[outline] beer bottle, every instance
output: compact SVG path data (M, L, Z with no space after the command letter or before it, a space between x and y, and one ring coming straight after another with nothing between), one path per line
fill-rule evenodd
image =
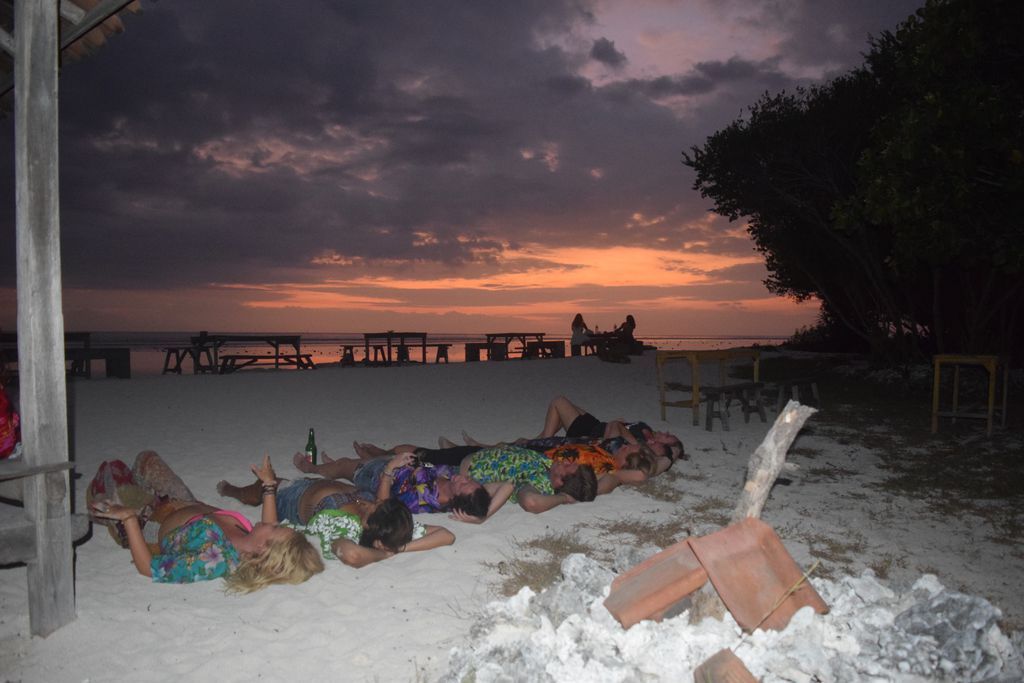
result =
M318 453L315 438L314 429L310 427L309 431L307 443L305 447L305 455L310 462L315 465L317 464L317 455Z

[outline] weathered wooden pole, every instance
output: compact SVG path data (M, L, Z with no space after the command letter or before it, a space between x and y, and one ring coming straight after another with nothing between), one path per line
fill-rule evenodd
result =
M68 461L67 396L66 392L59 219L58 162L58 4L55 0L18 0L15 4L15 148L19 383L25 465L29 467L55 464ZM35 558L27 563L31 633L45 636L75 618L69 507L69 474L64 470L26 477L24 488L25 516L35 524Z

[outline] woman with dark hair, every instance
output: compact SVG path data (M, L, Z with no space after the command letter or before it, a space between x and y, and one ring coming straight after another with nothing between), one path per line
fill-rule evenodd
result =
M318 536L324 557L335 556L345 564L358 568L390 557L399 552L427 550L452 544L455 538L447 528L414 522L408 509L397 498L379 500L349 484L321 478L305 478L290 482L281 488L277 497L277 513L287 526L301 532ZM221 480L217 487L220 494L255 506L261 487L260 480L242 488Z
M627 315L625 321L614 329L613 332L619 336L623 341L632 342L634 338L634 333L636 326L635 318L631 315Z
M586 324L581 314L577 313L571 324L571 330L572 334L570 344L573 355L579 355L581 348L585 346L590 346L594 343L591 337L593 333Z

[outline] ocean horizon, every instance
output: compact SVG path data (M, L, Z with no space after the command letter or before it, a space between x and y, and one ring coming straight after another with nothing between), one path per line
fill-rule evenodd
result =
M91 346L98 348L125 347L131 350L131 367L133 376L149 376L162 374L167 348L187 346L198 331L129 332L124 331L100 331L91 333ZM768 335L654 335L646 336L641 334L636 337L646 344L661 349L675 350L688 349L705 350L755 345L766 346L777 345L787 340L790 336ZM316 365L328 365L340 361L342 344L356 345L356 361L362 361L363 332L303 332L237 331L210 330L210 334L299 334L302 339L302 353L310 353ZM483 341L484 333L428 332L428 343L450 344L449 362L463 362L465 358L465 343ZM239 353L265 353L267 349L266 345L258 344L251 346L232 346L232 351ZM545 334L545 338L553 341L568 340L571 334ZM93 375L102 377L102 361L95 361ZM434 349L428 349L428 362L434 363ZM186 361L185 372L191 372L190 362ZM419 360L419 354L413 351L412 360Z

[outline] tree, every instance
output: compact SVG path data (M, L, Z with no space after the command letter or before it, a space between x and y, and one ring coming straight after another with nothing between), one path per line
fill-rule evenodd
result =
M820 297L826 318L839 321L882 354L903 358L932 350L975 352L1009 350L1021 324L1015 303L1024 282L1024 245L1019 238L1022 194L1022 63L1017 30L1023 24L1024 7L1010 1L932 0L896 30L873 41L865 65L822 86L762 97L747 114L682 157L698 173L693 187L716 202L713 210L734 220L745 217L756 246L766 257L769 290L798 299Z

